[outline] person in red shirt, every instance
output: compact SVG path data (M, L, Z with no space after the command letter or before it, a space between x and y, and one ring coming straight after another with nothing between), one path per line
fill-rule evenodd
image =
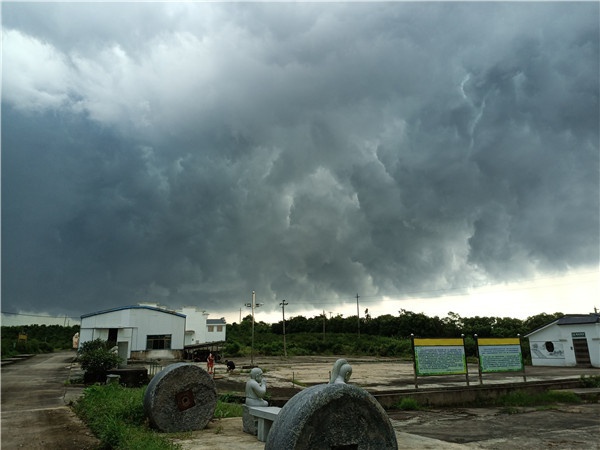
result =
M214 357L212 353L209 353L209 355L207 359L207 372L210 374L212 374L214 369Z

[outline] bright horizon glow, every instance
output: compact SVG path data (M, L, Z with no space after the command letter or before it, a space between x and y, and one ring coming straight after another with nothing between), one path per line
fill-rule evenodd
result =
M444 296L400 299L384 296L379 302L371 297L359 298L360 317L364 318L366 308L373 318L386 314L397 315L401 309L424 314L429 317L446 317L450 311L462 317L509 317L523 320L542 313L587 314L600 307L600 270L587 270L554 277L540 277L518 283L507 283L466 289L464 293L448 294ZM20 311L20 315L2 314L2 325L7 326L27 325L36 323L50 325L73 325L80 324L76 317L50 316L44 313L26 312ZM285 299L288 303L285 312L286 319L301 315L308 318L320 315L324 310L328 318L340 314L344 317L356 316L356 302L348 302L334 306L328 305L322 309L299 309L294 306L293 299ZM282 320L281 310L266 312L259 307L255 311L255 320L267 323L276 323ZM240 322L240 311L234 312L207 311L211 319L225 317L228 324ZM251 313L250 308L242 307L241 312L242 318ZM256 302L262 303L258 292Z
M460 293L434 297L396 299L392 297L385 297L377 302L359 297L360 317L364 318L365 309L369 308L369 313L373 318L386 314L397 315L401 309L430 316L446 317L450 311L462 317L509 317L523 320L542 313L586 314L594 312L594 308L600 308L600 270L588 270L549 277L541 277L517 283L506 283L466 289L466 293ZM327 317L340 314L344 317L356 316L356 302L348 302L334 308L328 307L324 308ZM286 308L286 318L302 315L308 318L321 314L323 310L309 309L300 312L293 308L293 299L286 299L289 304ZM282 318L281 311L266 313L257 308L255 312L255 320L270 323L279 322ZM224 315L228 323L239 322L239 313ZM250 313L250 308L242 309L242 318ZM257 293L257 303L260 301Z

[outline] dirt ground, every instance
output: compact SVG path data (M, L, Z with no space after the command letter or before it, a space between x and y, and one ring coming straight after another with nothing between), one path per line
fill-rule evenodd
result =
M496 408L445 408L416 411L390 411L389 416L396 433L399 449L508 449L600 449L600 403L584 404L577 405L561 405L552 409L523 409L512 415ZM65 352L48 355L40 355L2 368L2 449L87 449L97 448L98 442L67 406L81 394L82 387L64 384L74 370L72 353ZM335 357L298 357L285 360L278 358L255 358L254 364L264 369L269 391L272 396L283 396L295 393L300 387L327 382ZM187 450L245 450L264 449L264 445L253 436L242 432L241 418L227 418L211 421L206 429L172 436ZM414 389L412 364L394 359L347 358L354 369L350 382L373 392L408 389ZM243 393L243 387L248 376L249 359L236 359L236 372L227 375L224 364L216 364L215 381L219 392ZM528 368L526 372L528 381L574 378L584 375L600 375L600 369L556 368ZM431 377L419 385L430 387L439 387L465 385L464 377ZM484 382L522 382L522 376L511 374L485 378ZM478 382L476 367L469 367L473 382Z
M295 357L286 359L274 357L258 357L252 362L263 370L269 393L281 389L296 389L328 382L331 370L338 357L314 357ZM414 372L412 362L390 358L345 358L352 365L352 374L350 382L373 393L395 390L413 389L415 387ZM563 368L535 367L527 366L525 375L528 382L558 379L578 379L583 375L600 375L600 368ZM233 374L227 373L224 361L215 365L215 382L225 390L228 384L232 389L237 386L242 393L246 381L251 363L249 358L235 359L236 368ZM418 377L418 387L429 388L436 388L466 386L465 375L451 376ZM483 384L502 383L523 383L523 373L483 374ZM477 365L468 365L470 384L479 384ZM204 368L203 364L197 364Z
M399 448L407 450L426 449L493 449L504 450L537 449L600 449L600 403L587 403L578 405L559 405L551 409L521 408L508 412L501 408L445 408L414 411L389 411L389 417L396 433ZM254 364L262 368L265 373L268 389L272 396L291 395L299 389L297 385L306 386L327 382L335 357L297 357L288 359L260 357L254 359ZM413 363L385 358L347 358L353 368L351 382L372 392L409 389L414 389ZM211 422L206 430L192 433L180 442L186 450L237 448L242 449L263 449L265 445L239 433L242 421L234 418ZM215 379L219 392L242 392L249 373L250 359L235 360L237 368L233 374L227 374L224 365L218 364ZM564 368L540 368L526 367L527 381L544 381L554 379L578 379L583 375L600 375L600 369ZM453 377L431 377L419 381L419 386L434 387L448 387L465 386L465 376ZM514 383L523 381L522 374L485 375L483 383ZM476 366L469 366L471 383L479 382Z

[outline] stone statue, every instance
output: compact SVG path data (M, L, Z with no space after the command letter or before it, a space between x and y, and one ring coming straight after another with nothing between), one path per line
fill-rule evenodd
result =
M268 402L262 398L266 395L266 383L263 377L263 371L259 368L252 368L250 374L250 379L246 383L245 395L246 394L245 404L249 406L268 406Z
M344 359L338 359L334 364L330 379L330 384L344 384L348 382L352 373L352 368L350 364Z
M337 448L399 450L395 431L386 412L373 395L358 386L347 384L353 370L345 359L339 359L334 364L329 383L309 387L294 395L280 410L267 435L264 450L332 449Z

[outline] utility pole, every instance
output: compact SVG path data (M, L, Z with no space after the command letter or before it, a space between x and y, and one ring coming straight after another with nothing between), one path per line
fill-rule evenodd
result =
M252 313L252 331L251 352L251 366L254 366L254 327L255 329L254 323L255 325L254 312L255 308L262 306L261 302L258 305L255 301L255 291L252 291L252 302L250 303L246 303L245 306L247 307L251 307Z
M356 296L357 304L357 319L358 329L358 337L360 337L360 322L359 305L359 296L357 292Z
M283 326L283 341L284 353L284 357L287 358L286 341L285 322L285 306L288 305L288 304L285 299L279 304L282 308Z
M326 321L326 317L325 310L323 310L323 341L325 341L325 337Z

